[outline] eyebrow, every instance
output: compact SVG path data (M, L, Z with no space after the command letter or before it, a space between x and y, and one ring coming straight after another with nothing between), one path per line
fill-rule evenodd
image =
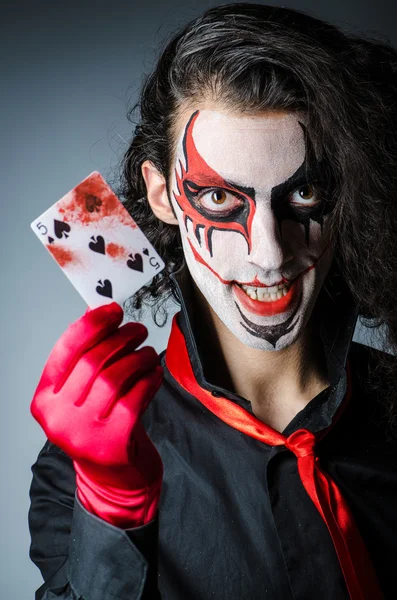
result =
M271 203L276 202L285 197L290 190L304 184L305 183L314 179L321 179L323 175L323 170L320 163L315 162L310 165L305 160L296 171L285 181L272 188L271 193Z

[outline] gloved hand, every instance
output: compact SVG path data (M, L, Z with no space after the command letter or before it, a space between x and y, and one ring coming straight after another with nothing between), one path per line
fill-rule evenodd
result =
M163 466L161 458L140 422L140 418L163 381L163 373L158 354L150 345L134 350L148 337L147 327L134 321L118 328L123 319L123 310L116 302L90 310L69 326L56 343L46 363L30 407L31 413L43 429L48 439L73 459L78 497L85 508L113 525L123 528L135 527L150 522L156 515L162 486Z

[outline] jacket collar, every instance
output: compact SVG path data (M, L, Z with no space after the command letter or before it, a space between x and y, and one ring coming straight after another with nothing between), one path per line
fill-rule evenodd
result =
M358 310L347 284L339 274L334 261L318 296L313 312L313 318L323 344L330 386L315 397L296 415L283 432L287 436L300 427L304 427L315 433L330 426L347 390L346 364L358 315ZM252 414L251 402L245 398L213 384L205 378L199 352L194 335L194 318L192 297L193 291L190 273L184 260L180 268L170 275L181 304L181 310L174 315L168 344L165 356L165 364L172 380L176 381L184 387L217 397L227 398ZM182 355L180 344L184 346L190 363L186 369L181 363L178 369L170 369L170 356ZM199 400L200 394L196 395Z

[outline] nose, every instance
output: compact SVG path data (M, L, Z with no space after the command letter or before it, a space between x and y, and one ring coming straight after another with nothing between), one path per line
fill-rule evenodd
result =
M269 272L269 278L276 279L280 277L284 266L292 257L291 247L289 241L281 239L281 232L275 215L270 207L263 206L258 206L252 223L251 242L251 252L248 256L247 261L260 268L262 272Z

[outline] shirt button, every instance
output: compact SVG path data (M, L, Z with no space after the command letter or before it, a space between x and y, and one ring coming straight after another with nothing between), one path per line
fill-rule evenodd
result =
M219 397L222 395L217 391L215 390L211 392L214 397Z

